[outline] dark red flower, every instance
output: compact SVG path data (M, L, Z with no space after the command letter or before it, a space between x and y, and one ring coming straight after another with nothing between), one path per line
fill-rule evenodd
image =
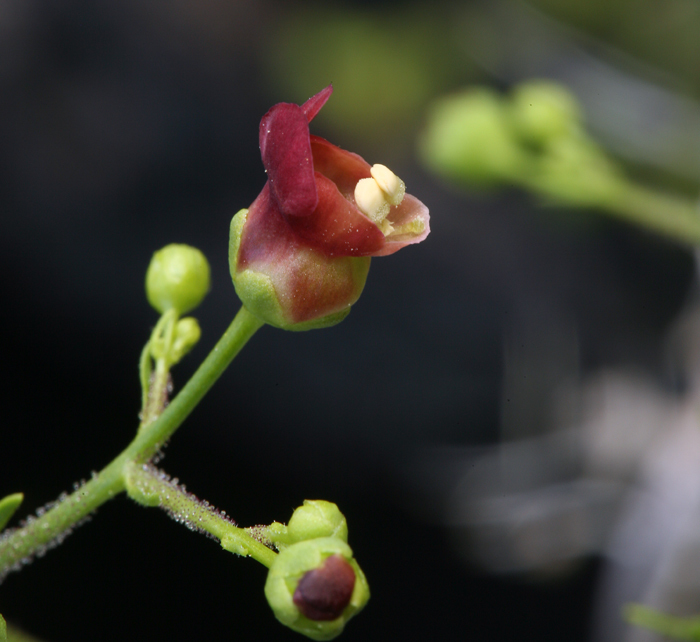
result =
M280 102L267 112L260 122L260 150L269 180L248 211L242 209L232 222L231 271L238 295L251 312L272 325L302 329L330 325L343 319L361 292L368 269L368 257L389 255L407 245L422 241L429 233L429 210L414 197L404 194L403 183L382 165L371 166L359 156L341 149L322 138L310 134L308 124L323 106L333 92L331 85L301 105ZM268 293L261 293L261 276L268 277L276 295L277 307ZM246 273L256 276L251 290L251 278L242 278Z

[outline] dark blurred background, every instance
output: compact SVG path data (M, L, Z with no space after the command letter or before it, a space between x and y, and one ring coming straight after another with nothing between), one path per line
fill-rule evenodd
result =
M669 331L694 293L694 263L691 251L593 212L542 206L514 189L480 195L446 185L420 167L415 151L427 108L438 97L478 82L504 89L529 77L548 77L564 83L582 99L591 131L639 180L692 195L700 173L700 7L694 2L534 0L530 2L303 2L191 0L154 1L0 0L0 276L2 356L0 493L25 492L24 514L52 500L114 457L134 435L139 407L137 360L157 316L144 299L143 282L152 251L174 241L202 248L212 266L213 290L196 314L204 331L200 344L173 373L177 390L227 327L238 307L227 266L228 225L233 214L253 201L265 182L257 140L259 118L276 101L301 102L333 81L335 94L313 125L313 132L394 170L431 210L433 232L425 243L374 261L365 292L346 321L334 329L297 334L266 328L258 333L170 443L161 466L243 525L285 521L304 498L335 500L348 517L351 545L370 582L373 599L343 634L346 640L429 639L580 641L595 638L596 603L607 568L604 540L615 522L615 502L599 539L558 559L529 562L503 547L491 557L469 548L480 535L473 518L460 518L460 497L499 494L490 481L464 481L470 466L505 443L555 434L566 423L556 411L564 384L575 390L604 372L634 372L671 404L684 397L689 377L668 346ZM263 595L265 568L221 551L218 545L120 496L57 548L0 586L0 613L42 640L302 639L275 622ZM577 457L558 481L580 478ZM506 514L498 534L516 528ZM550 460L537 450L541 469Z

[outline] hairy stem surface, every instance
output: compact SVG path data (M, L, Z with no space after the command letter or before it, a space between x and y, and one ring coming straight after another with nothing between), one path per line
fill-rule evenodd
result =
M20 528L11 530L0 536L0 581L12 570L17 570L36 555L61 542L79 522L83 520L98 507L125 489L125 478L127 465L147 463L164 445L208 391L255 332L264 324L242 307L227 330L193 376L159 417L142 429L128 447L99 473L94 473L92 479L69 495L63 496L51 507L44 511L38 511L37 517L29 517Z

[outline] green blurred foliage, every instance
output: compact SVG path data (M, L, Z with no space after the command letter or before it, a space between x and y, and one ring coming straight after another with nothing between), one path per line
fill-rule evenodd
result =
M700 3L695 0L668 0L664 2L653 0L567 0L532 0L530 4L554 18L585 31L588 35L622 50L643 62L652 64L672 74L682 82L686 91L700 97Z
M394 153L404 153L410 148L424 110L431 98L450 88L468 81L473 70L472 65L452 48L449 33L447 12L419 4L415 6L395 5L373 9L360 9L336 5L305 5L289 11L277 21L266 44L266 74L274 88L273 99L300 102L330 83L334 84L335 95L319 116L319 121L338 132L341 145L348 139L362 139L369 149L392 148Z

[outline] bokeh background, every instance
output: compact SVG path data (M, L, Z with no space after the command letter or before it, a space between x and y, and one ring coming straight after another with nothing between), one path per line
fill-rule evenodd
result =
M315 133L394 170L431 210L433 232L425 243L374 261L365 292L347 320L334 329L296 334L265 328L257 334L168 446L162 467L245 526L287 519L305 497L335 500L348 517L351 543L374 591L370 604L343 633L345 640L620 640L635 635L619 621L620 605L629 600L647 601L682 615L700 611L696 548L699 446L688 408L693 388L695 266L692 251L592 211L546 206L517 189L479 193L445 183L422 168L416 150L431 103L442 96L478 83L504 90L533 76L561 81L581 99L591 133L641 182L694 197L700 175L700 6L693 0L552 0L468 2L295 2L220 0L0 0L0 277L2 356L0 493L25 492L25 513L52 500L110 460L133 437L139 408L138 357L156 319L142 292L151 252L173 241L196 245L212 262L213 290L198 311L203 341L174 372L176 390L202 360L238 309L227 266L228 225L233 214L253 201L265 182L257 138L258 119L276 101L301 102L333 81L334 95L312 126ZM263 597L265 568L221 551L216 544L123 497L109 503L55 550L0 585L0 613L42 640L302 639L275 622Z

